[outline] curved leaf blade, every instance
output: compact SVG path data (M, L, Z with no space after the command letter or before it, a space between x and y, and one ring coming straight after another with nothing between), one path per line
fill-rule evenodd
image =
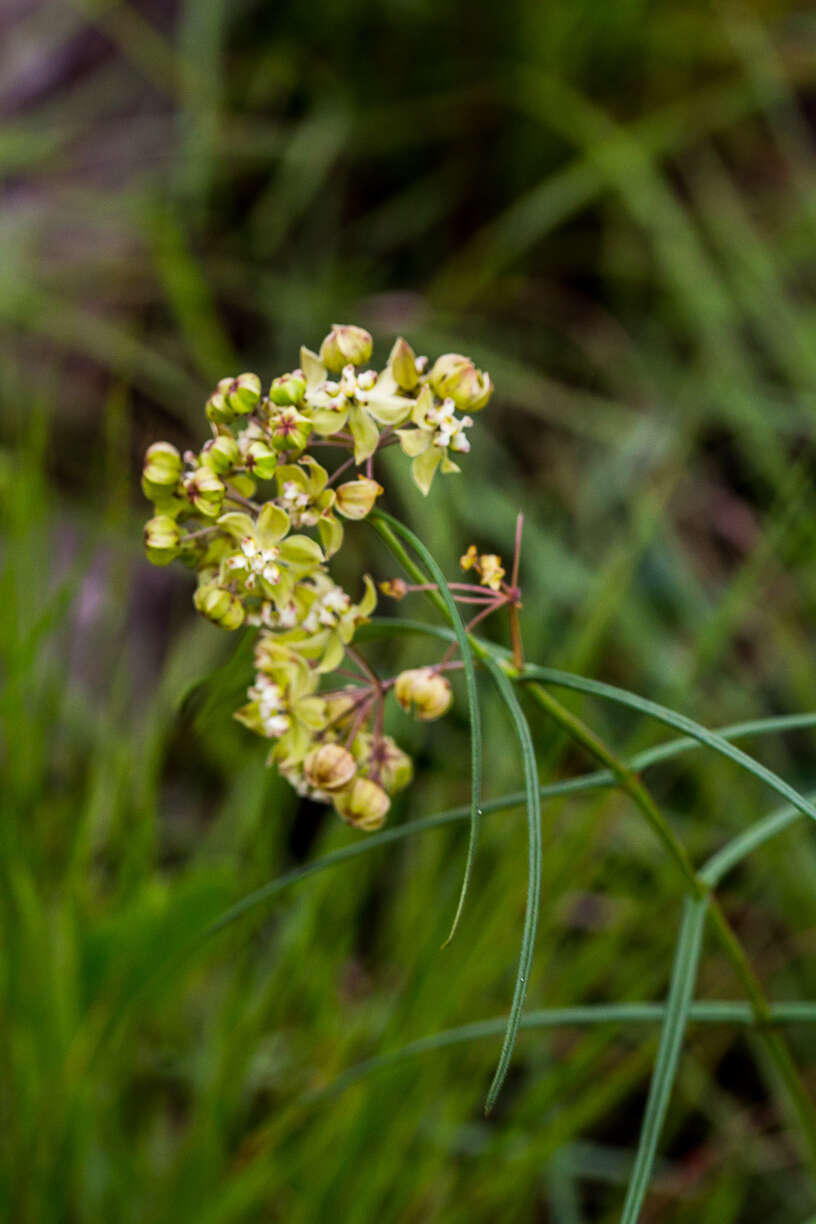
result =
M390 515L378 508L368 517L390 547L389 536L395 534L408 544L422 560L438 587L438 593L459 647L464 670L470 721L471 763L471 785L470 830L465 868L457 906L449 933L442 947L447 946L453 938L460 920L471 879L475 858L481 812L481 783L483 750L482 739L481 713L478 701L474 656L463 621L440 566L424 544L412 531ZM398 552L398 559L403 560L403 556Z
M522 943L512 1003L499 1060L486 1100L485 1113L489 1113L497 1098L507 1073L517 1037L527 990L537 927L540 902L542 845L539 797L539 779L535 753L527 720L514 689L504 671L487 655L483 661L491 675L514 723L523 758L528 826L528 882Z

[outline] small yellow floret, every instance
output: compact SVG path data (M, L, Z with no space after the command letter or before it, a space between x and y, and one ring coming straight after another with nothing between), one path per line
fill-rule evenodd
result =
M471 544L464 555L460 557L460 565L462 569L466 571L476 567L477 571L479 567L478 553L475 545Z

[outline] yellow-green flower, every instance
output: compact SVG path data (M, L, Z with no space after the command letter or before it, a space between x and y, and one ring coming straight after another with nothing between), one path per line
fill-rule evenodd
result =
M221 583L236 582L247 592L257 594L281 607L289 603L296 583L319 567L324 557L319 545L306 535L289 535L290 519L284 510L268 501L255 520L243 512L229 512L219 517L218 524L236 543L237 547L224 558L221 564Z
M277 741L269 757L287 769L300 764L313 746L315 737L327 724L326 701L315 694L319 676L302 657L277 641L270 635L264 635L258 642L255 655L257 671L255 682L248 692L251 701L235 713L235 718L257 734Z
M343 528L333 513L336 503L336 495L334 490L327 488L328 472L310 456L304 456L297 464L283 465L277 469L275 475L278 486L277 504L287 512L293 527L317 527L326 556L332 556L341 546L343 538Z
M377 447L381 426L393 427L406 421L411 414L412 400L401 394L392 371L387 367L379 375L373 370L358 372L351 362L344 367L339 379L330 378L326 369L317 356L306 349L301 349L301 362L307 379L306 410L316 432L329 437L348 426L354 441L355 463L362 463L373 454Z
M306 581L299 583L294 592L295 627L280 639L305 658L313 661L321 674L335 669L341 662L347 645L351 642L358 625L368 619L376 606L376 591L370 576L364 575L365 594L359 603L354 604L348 594L323 571L317 571Z
M414 481L426 496L438 467L445 474L460 472L460 467L449 457L449 450L464 453L470 451L470 443L464 431L473 423L469 416L457 417L453 400L448 398L440 404L436 402L430 389L426 384L415 403L411 415L415 428L397 430L403 451L413 459L411 470Z

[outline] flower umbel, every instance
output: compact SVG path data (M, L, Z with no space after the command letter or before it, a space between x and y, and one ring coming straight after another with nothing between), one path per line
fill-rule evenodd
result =
M162 566L177 558L197 573L194 608L215 625L230 632L247 625L255 632L255 675L236 719L269 743L269 759L300 793L333 805L341 819L359 830L372 830L383 824L393 795L411 782L412 761L384 729L385 704L393 690L397 704L423 722L443 716L453 701L446 672L460 665L447 654L439 663L382 680L354 647L357 630L372 616L377 600L375 584L366 574L358 603L332 576L328 563L344 544L345 525L366 519L385 490L373 474L378 452L397 443L410 458L414 483L426 495L436 472L459 472L451 454L468 454L471 413L483 408L492 391L491 380L462 355L446 354L432 365L398 337L382 369L371 367L373 337L357 325L337 324L314 351L303 347L297 368L273 378L265 395L257 373L223 377L204 405L211 435L198 452L180 453L170 442L154 442L145 456L141 487L155 509L144 530L148 560ZM494 606L510 600L499 557L467 552L481 585L451 584L457 599ZM384 592L400 599L416 588L397 578L381 585ZM341 456L335 463L325 463L325 453Z

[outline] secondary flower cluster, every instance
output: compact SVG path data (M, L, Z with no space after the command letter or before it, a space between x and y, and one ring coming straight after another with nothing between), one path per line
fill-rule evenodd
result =
M343 545L344 521L365 519L383 490L372 474L376 452L395 443L410 457L413 480L426 495L438 469L445 474L460 470L450 455L471 449L465 432L492 393L491 379L460 354L444 354L432 366L398 338L382 371L366 368L372 353L372 337L361 327L337 324L321 344L319 354L302 347L299 368L275 378L265 394L259 376L250 372L222 379L205 404L212 435L199 451L182 454L166 441L148 448L141 485L155 512L144 528L147 558L159 566L178 559L197 572L194 606L206 618L228 631L248 625L259 629L255 653L256 676L237 718L252 731L273 742L269 757L299 792L334 805L341 818L362 829L382 825L393 794L411 780L411 760L382 729L384 697L392 687L401 706L423 719L439 717L450 706L450 687L440 668L415 668L390 681L380 681L351 646L356 630L376 607L376 590L368 575L358 603L332 579L327 562ZM359 669L349 683L331 685L328 679L346 659ZM332 473L311 452L319 447L340 458Z

